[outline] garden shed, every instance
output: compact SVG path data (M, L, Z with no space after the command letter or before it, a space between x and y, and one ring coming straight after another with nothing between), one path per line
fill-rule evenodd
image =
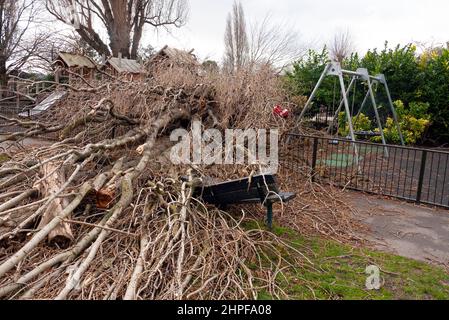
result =
M145 70L141 64L137 60L123 58L121 56L117 57L112 57L107 60L103 67L106 71L108 73L114 76L121 76L125 75L128 80L141 80L145 78Z
M90 58L83 55L76 54L64 52L59 52L57 59L53 63L54 69L55 81L59 83L71 83L76 80L76 76L72 75L75 73L87 80L93 80L94 78L97 67L94 61L93 62Z
M152 65L163 65L166 67L171 68L175 66L185 68L192 70L198 70L200 66L196 56L193 53L194 50L187 51L175 48L165 46L151 58L150 63Z

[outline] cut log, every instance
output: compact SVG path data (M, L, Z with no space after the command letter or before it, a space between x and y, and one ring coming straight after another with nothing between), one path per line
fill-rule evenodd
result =
M41 175L44 179L36 185L34 187L38 189L40 194L45 198L57 193L58 193L66 181L66 175L63 168L59 168L55 163L48 163L43 165L40 171ZM74 238L71 230L70 223L62 222L48 234L48 242L63 248L67 248ZM70 201L66 196L61 198L57 198L52 201L44 212L38 227L39 230L44 227L64 210L68 206Z
M113 203L115 196L116 189L115 184L112 184L98 191L97 190L96 199L96 207L100 209L110 209Z

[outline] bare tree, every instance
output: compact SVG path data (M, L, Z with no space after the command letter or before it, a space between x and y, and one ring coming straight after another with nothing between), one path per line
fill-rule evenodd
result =
M77 33L56 32L54 33L44 33L48 37L40 42L39 50L35 53L34 57L26 64L28 68L39 70L45 72L43 73L53 72L54 68L53 64L57 57L59 52L69 52L84 55L94 60L101 61L101 58L96 51L89 46Z
M38 52L41 48L42 43L47 39L49 35L44 33L35 32L30 36L32 25L37 22L36 18L40 9L39 4L37 0L0 0L0 85L3 89L7 84L8 80L8 74L13 70L19 70L33 58L37 56Z
M277 69L280 70L296 59L303 55L305 51L304 47L300 44L299 37L299 33L292 27L285 24L276 24L272 23L269 15L267 15L262 22L253 24L251 28L250 49L250 62L254 65L268 65Z
M226 70L231 71L239 69L245 65L248 61L249 50L248 39L246 28L245 16L242 4L239 2L235 1L233 5L233 11L228 15L225 34L225 47L224 66Z
M187 0L64 0L45 0L48 11L59 20L73 26L81 38L101 55L104 54L117 56L120 52L123 56L136 59L145 26L149 25L156 28L163 27L167 28L171 26L180 27L184 25L188 12ZM109 39L109 44L105 43L101 36L104 29Z
M256 22L250 26L250 35L248 38L244 11L241 3L235 1L232 12L228 16L225 34L225 45L224 68L229 71L237 70L243 66L253 68L260 66L268 66L277 70L281 70L292 61L300 57L305 52L304 47L300 45L298 33L294 28L285 24L276 24L271 22L270 15L267 15L260 23Z
M330 45L330 51L331 59L337 62L342 63L346 57L347 57L352 53L353 49L353 45L351 36L348 30L344 32L337 32L334 37Z

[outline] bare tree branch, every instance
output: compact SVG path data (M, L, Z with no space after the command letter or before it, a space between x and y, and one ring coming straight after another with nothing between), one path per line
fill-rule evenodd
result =
M51 35L43 30L40 32L35 32L31 37L32 28L38 24L38 18L42 8L39 1L35 0L0 0L0 86L6 86L8 79L8 74L13 70L19 70L32 60L37 57L42 49L42 45Z
M273 24L268 14L261 23L256 23L251 26L250 53L250 61L253 66L262 65L267 65L275 68L281 70L293 61L296 60L304 54L306 50L301 44L299 38L299 33L292 27L285 24Z
M244 11L241 3L235 1L232 12L228 15L225 33L225 46L224 69L230 72L238 70L243 67L255 68L262 67L267 67L278 70L281 70L293 61L304 55L305 49L300 43L299 38L299 33L292 27L285 24L276 24L272 23L269 14L261 22L257 22L251 25L250 34L248 38Z
M187 18L188 10L187 0L46 0L46 9L59 20L67 24L72 25L81 38L101 55L104 54L117 56L120 52L123 56L136 59L145 26L149 25L156 28L173 26L178 27L183 26ZM108 36L109 44L100 36L104 30Z
M330 51L331 59L337 62L341 63L351 54L353 50L353 46L351 36L348 30L344 32L340 32L336 33L332 42L330 45Z

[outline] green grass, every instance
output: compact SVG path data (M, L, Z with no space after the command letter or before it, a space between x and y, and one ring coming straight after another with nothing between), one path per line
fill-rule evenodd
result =
M372 299L380 300L387 299L449 299L449 274L442 268L402 257L361 248L355 248L332 241L317 238L311 239L305 238L292 230L280 227L275 227L273 232L290 243L294 247L306 255L312 261L313 266L292 267L284 271L284 277L280 276L278 278L282 288L292 299L344 299L349 300ZM366 267L374 265L380 268L382 285L380 290L366 290L365 283L368 276L365 272ZM292 250L287 252L283 249L282 253L285 260L292 261L296 253ZM264 300L273 298L266 292L260 292L258 298ZM249 223L248 227L252 229L256 226Z

